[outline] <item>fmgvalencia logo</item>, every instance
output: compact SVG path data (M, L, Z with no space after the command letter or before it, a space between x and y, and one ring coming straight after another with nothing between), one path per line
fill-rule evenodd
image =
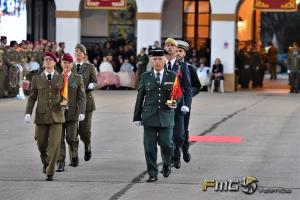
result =
M248 195L250 195L254 193L258 190L259 193L279 193L283 194L292 193L292 190L283 188L279 189L273 188L264 188L262 187L258 188L258 180L256 177L252 176L247 176L240 180L222 180L208 179L204 179L202 182L202 191L207 191L208 187L214 188L215 193L216 192L229 192L227 191L235 192L239 191L241 188L241 191Z
M248 194L252 194L256 191L257 187L257 183L258 181L255 177L251 176L246 176L243 180L241 184L242 187L241 188L244 193Z

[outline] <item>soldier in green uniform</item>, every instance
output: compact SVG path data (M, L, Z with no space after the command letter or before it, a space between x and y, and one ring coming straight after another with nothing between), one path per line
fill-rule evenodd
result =
M80 74L83 78L84 86L86 94L86 107L85 118L83 121L79 122L79 128L78 133L80 136L80 138L84 144L85 148L85 154L84 159L85 161L89 161L91 157L92 153L91 152L91 124L93 111L96 109L95 106L94 98L92 94L92 92L94 89L94 84L97 83L96 73L96 69L93 64L89 63L86 57L87 55L86 47L85 46L81 44L77 44L75 47L75 54L76 60L74 64L73 71L76 74ZM78 140L77 144L77 148L78 148L79 142Z
M293 44L292 50L288 55L288 63L287 61L288 73L290 74L291 88L290 92L293 93L298 93L299 91L299 82L300 76L299 78L300 66L300 54L298 45L295 41Z
M133 122L136 126L143 125L144 127L144 147L147 166L147 170L149 175L147 182L153 182L157 181L158 170L157 165L157 143L160 144L163 163L163 168L162 172L164 177L168 177L171 172L171 159L173 152L173 134L174 118L175 112L173 108L166 105L166 103L170 98L175 77L175 73L164 68L165 61L164 50L160 49L151 51L151 62L153 67L153 71L144 73L141 77L134 113Z
M61 91L63 87L63 77L57 73L54 69L56 57L53 53L49 52L45 53L44 63L45 71L41 73L41 75L34 76L32 82L30 95L28 99L24 118L25 122L29 123L33 110L35 103L37 102L36 112L35 117L35 139L37 143L43 165L43 171L47 176L47 181L52 181L55 170L55 166L57 157L59 153L61 140L62 129L62 125L65 121L64 111L60 104L62 100Z
M268 61L270 65L269 67L270 73L270 79L274 79L277 80L277 74L276 70L277 58L278 50L271 41L270 44L269 42L270 47L268 51Z
M142 48L139 55L137 57L137 63L136 80L136 88L138 88L138 83L139 85L141 75L145 72L146 72L147 68L147 65L149 61L148 55L146 55L145 50L146 52L146 48Z
M64 171L66 154L65 139L69 147L69 152L70 160L73 166L77 166L79 161L78 157L77 144L78 139L77 135L78 125L78 121L83 121L85 117L85 110L86 104L85 91L82 76L72 73L71 70L73 66L73 57L69 54L64 54L61 58L61 65L63 69L63 76L68 76L68 105L65 111L65 117L66 121L63 125L63 129L60 149L60 153L57 162L58 167L56 172L60 172Z
M0 55L0 98L6 97L6 93L5 86L4 88L7 72L7 67L4 62L3 58L3 54L2 53L4 52L1 52Z

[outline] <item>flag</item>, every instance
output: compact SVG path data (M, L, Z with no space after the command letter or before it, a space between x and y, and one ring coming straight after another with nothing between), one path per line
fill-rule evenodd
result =
M180 99L182 96L182 91L179 79L179 77L183 76L182 75L180 70L177 71L179 72L177 72L173 86L173 88L171 94L171 100L176 100L176 101Z
M67 74L63 74L64 79L63 84L63 89L61 90L61 94L63 98L63 100L66 100L67 102L68 98L68 75Z

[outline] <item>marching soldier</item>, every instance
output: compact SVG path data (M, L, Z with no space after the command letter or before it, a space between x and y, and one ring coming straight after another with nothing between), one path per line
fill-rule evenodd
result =
M184 139L185 137L184 143L182 147L183 159L185 162L189 162L191 160L191 156L189 152L189 132L188 128L189 124L190 116L191 109L190 108L190 112L186 113L184 117ZM187 63L186 63L188 67L190 74L191 85L192 85L193 96L197 95L200 92L201 86L200 82L197 75L196 70L191 64ZM184 59L186 55L186 53L189 47L189 45L187 42L179 40L177 40L178 46L177 57L181 62L185 62Z
M290 93L298 93L299 91L299 79L300 61L300 54L298 45L295 41L293 44L292 50L288 55L288 61L287 65L288 69L288 74L290 74L291 88Z
M188 68L185 63L179 62L176 58L176 54L178 46L177 42L173 38L168 38L165 42L165 49L167 52L166 59L167 57L166 64L167 70L171 70L177 73L179 71L181 75L180 78L180 84L183 94L183 98L178 102L177 107L175 113L175 123L173 133L174 148L173 163L175 168L178 169L181 167L181 163L180 159L181 155L181 150L185 140L184 116L184 115L190 111L191 102L193 94L192 93L192 87L190 79L190 73Z
M61 140L60 153L57 162L58 167L56 172L60 172L64 171L66 154L65 139L69 147L69 155L72 166L77 166L79 162L78 155L77 142L78 140L77 135L78 125L78 121L83 121L85 116L85 108L86 104L85 95L85 91L82 76L72 73L71 70L73 66L73 57L69 54L64 54L61 59L61 65L63 69L63 75L68 77L68 105L65 111L65 117L66 121L63 125L62 136Z
M43 171L47 176L47 181L52 181L55 170L55 165L57 157L59 153L60 145L61 141L62 125L65 121L64 110L62 109L60 104L62 100L61 91L63 87L63 77L57 73L54 69L56 58L55 54L46 51L43 64L46 69L40 75L34 76L32 82L30 95L27 103L24 121L29 123L33 110L35 103L37 102L36 112L35 117L35 139L37 143L43 165Z
M84 144L85 150L85 154L84 159L85 161L89 161L91 157L92 153L91 152L91 124L93 111L96 109L95 106L94 98L92 94L92 92L94 89L94 83L97 83L96 72L96 70L93 64L89 63L86 58L87 54L86 48L85 46L81 44L77 44L75 47L75 54L76 60L74 64L73 71L77 74L81 75L83 78L84 86L86 94L86 107L85 118L83 121L79 122L79 128L78 133L80 136L80 138ZM78 148L79 142L78 140L77 144L77 148Z
M171 93L173 86L175 77L175 73L164 68L165 60L163 49L156 49L151 51L151 63L154 71L144 73L141 77L138 93L135 106L133 121L136 126L143 125L144 127L144 147L148 173L149 177L147 182L153 182L157 181L158 170L157 167L157 142L160 146L163 163L163 170L162 172L164 177L168 177L171 172L171 159L173 152L173 142L172 138L173 134L174 118L174 109L166 105L167 100L171 97Z

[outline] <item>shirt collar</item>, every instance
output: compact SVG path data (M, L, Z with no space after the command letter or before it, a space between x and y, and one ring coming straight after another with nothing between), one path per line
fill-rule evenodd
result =
M160 71L158 71L154 69L154 73L156 77L156 73L159 72L160 74L160 76L162 76L164 72L164 68Z
M166 60L166 64L168 64L168 62L172 62L171 63L172 68L176 60L176 57L171 60L170 61Z
M47 72L45 69L45 74L47 77L50 73L52 77L53 77L54 73L54 69L52 73Z
M84 62L83 61L79 63L75 62L76 66L79 64L82 66Z

